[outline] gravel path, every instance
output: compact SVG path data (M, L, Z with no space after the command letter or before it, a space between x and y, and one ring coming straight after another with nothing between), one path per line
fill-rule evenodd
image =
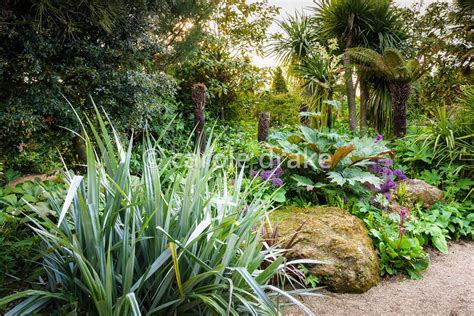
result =
M305 304L318 314L335 315L448 315L474 315L474 242L458 242L450 244L448 256L430 250L431 264L428 269L423 275L423 279L418 281L399 278L393 278L382 281L380 285L363 294L337 294L326 292L326 297L305 298ZM287 311L285 315L303 315L299 310L292 308Z

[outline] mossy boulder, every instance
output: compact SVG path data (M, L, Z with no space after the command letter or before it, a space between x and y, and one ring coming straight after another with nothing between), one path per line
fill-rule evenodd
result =
M293 258L303 258L321 260L331 263L312 266L311 272L320 277L323 284L327 285L329 290L336 292L355 293L363 293L380 282L379 267L379 259L365 225L362 221L345 210L338 208L294 208L275 212L274 220L278 223L280 239L291 238L303 222L304 224L297 237L303 239L295 245L289 254Z

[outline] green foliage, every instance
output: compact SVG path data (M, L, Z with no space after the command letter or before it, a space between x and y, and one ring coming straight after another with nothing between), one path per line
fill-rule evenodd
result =
M332 100L342 72L340 66L341 56L334 53L338 48L337 43L334 39L326 40L320 39L317 34L318 29L313 24L310 18L302 14L295 13L295 16L290 16L284 21L279 23L283 33L274 35L270 48L271 52L276 55L281 63L288 67L288 72L292 79L297 82L297 87L302 90L301 94L306 99L306 103L310 105L309 110L316 113L314 118L310 120L313 126L322 127L331 127L333 124L333 104L325 102L327 99Z
M408 83L413 81L420 77L422 73L422 68L418 61L413 59L409 60L405 60L400 51L392 48L386 48L381 54L374 50L361 47L355 47L348 50L348 52L352 60L358 64L366 71L373 74L377 79L382 78L392 82Z
M410 211L408 217L403 225L403 234L401 227L399 214L387 213L367 204L357 203L353 208L353 213L365 221L381 259L381 274L393 275L399 272L405 272L412 278L417 279L421 278L421 272L427 268L429 262L427 254L423 250L423 246L430 245L441 252L448 254L448 242L452 237L456 240L464 237L474 239L474 227L473 204L471 200L463 203L456 203L444 204L439 202L428 210L423 210L418 205Z
M158 53L164 53L163 44L156 39L161 35L152 32L149 17L156 14L166 7L174 5L170 2L145 2L133 5L125 0L99 4L93 1L83 1L79 3L60 1L47 1L39 3L35 1L8 1L1 4L0 53L0 149L7 154L5 158L7 166L29 171L43 171L55 162L59 162L59 152L68 162L80 161L78 152L73 145L75 135L64 128L77 132L79 128L73 111L65 99L69 100L80 113L93 113L93 107L88 95L99 101L115 121L120 124L122 133L134 132L142 133L146 126L151 133L159 133L173 115L173 99L176 89L174 81L163 73L159 72L154 62Z
M369 116L369 122L373 122L378 131L383 132L387 135L391 135L391 127L396 137L403 136L406 132L406 103L409 97L411 89L410 84L418 79L423 74L424 70L420 63L415 59L406 60L398 49L390 48L385 48L381 54L371 49L360 47L348 49L347 52L353 61L358 64L362 78L371 83L371 90L374 92L372 97L369 101L369 110L373 112ZM388 100L392 103L391 107L387 104Z
M286 195L287 191L284 187L274 187L271 183L271 179L264 181L259 178L261 177L254 177L256 178L244 179L242 186L255 193L250 196L250 200L267 200L275 202L275 204L285 204L287 201Z
M387 136L392 135L393 131L393 113L392 100L387 80L371 80L370 84L371 86L371 91L367 105L367 119L369 123L377 132Z
M390 151L382 141L376 142L369 138L351 138L347 135L340 135L335 133L323 132L309 128L301 125L298 133L289 133L281 132L271 135L271 139L277 146L271 147L272 151L287 160L287 168L294 185L293 189L297 191L316 191L316 195L321 193L325 195L323 202L341 190L348 194L354 193L359 196L368 195L367 183L379 188L383 180L379 177L367 171L367 166L371 164L370 160L376 158L384 158Z
M310 55L314 44L318 42L318 38L312 23L311 18L301 13L295 12L295 16L289 16L285 21L277 21L277 23L284 33L273 34L273 40L270 46L270 51L277 56L280 63L286 65L296 64L303 60Z
M472 48L474 41L469 25L473 25L472 11L462 9L445 1L438 1L429 4L422 11L419 6L402 10L403 19L407 25L406 29L409 35L407 43L413 57L423 61L430 72L426 73L414 87L414 92L410 101L411 109L421 109L427 115L433 115L437 107L452 103L461 93L461 85L472 84Z
M229 52L224 49L223 39L213 36L209 36L190 57L176 69L176 75L180 83L180 91L179 100L183 103L179 110L185 114L190 114L194 110L190 104L192 85L196 83L202 83L206 85L209 94L206 104L206 112L212 118L231 119L237 116L241 110L240 103L247 97L253 96L257 90L264 88L264 79L260 69L250 63L250 58L234 56Z
M417 235L423 246L429 242L433 247L444 253L448 254L448 249L447 240L453 238L457 240L463 237L474 239L474 217L472 211L474 210L472 200L464 203L458 203L454 202L449 204L444 204L440 202L434 205L431 209L426 211L419 209L414 212L414 219L407 225L407 229Z
M303 265L299 265L298 268L304 275L305 277L305 285L309 286L313 288L317 288L320 281L319 277L311 273L308 268Z
M450 164L461 165L463 170L463 174L466 178L473 173L473 155L474 149L473 145L474 133L474 127L471 118L474 113L474 103L465 103L458 111L454 110L449 113L446 106L439 108L436 115L433 120L428 120L427 126L420 131L416 136L414 140L418 147L421 147L422 151L431 151L431 163L436 167ZM461 101L468 100L470 94L466 94ZM472 85L466 88L467 93L472 90Z
M65 303L64 312L139 315L144 312L167 315L173 313L209 314L213 313L238 315L253 312L264 315L276 315L278 311L270 295L282 295L294 303L298 302L288 294L270 285L269 281L275 276L284 272L285 262L280 249L263 245L259 230L265 219L268 201L256 200L249 204L245 200L250 191L241 191L243 170L236 179L232 188L227 186L227 178L222 166L213 160L212 145L202 154L190 155L178 160L174 157L146 155L141 177L132 176L129 171L132 140L127 148L123 147L116 134L108 134L104 123L99 116L100 133L90 126L97 138L95 151L89 136L85 133L87 153L87 177L67 174L69 188L63 205L53 203L54 219L42 217L42 221L31 219L34 230L43 240L43 260L48 282L46 291L26 291L0 299L0 306L23 297L29 297L9 311L6 315L38 311L53 299ZM162 153L158 145L148 142L148 148ZM299 303L306 313L313 314Z
M249 2L238 0L225 0L218 1L215 9L210 19L209 32L214 35L222 39L223 50L227 51L231 51L241 55L247 55L249 51L255 51L260 54L262 51L263 45L267 35L266 31L273 22L273 18L279 13L279 7L269 4L267 0L260 0Z
M354 207L355 214L364 220L374 241L374 245L379 253L381 266L381 275L394 275L401 272L406 274L413 279L420 279L422 271L426 270L429 264L429 258L423 249L422 245L417 236L410 233L400 234L400 222L398 214L387 214L369 205L359 203Z
M2 285L0 289L0 294L9 294L11 290L8 287L15 287L16 283L24 282L35 263L33 258L37 256L36 250L40 241L39 237L34 235L28 225L30 220L25 216L39 218L36 212L31 211L33 206L41 216L48 216L52 214L52 207L48 199L53 196L58 200L62 198L65 192L65 185L59 181L55 182L49 181L44 182L25 182L20 184L15 187L0 187L0 268L2 272L0 276L0 282ZM17 280L10 275L23 275L21 279ZM21 287L25 284L19 284Z
M264 93L264 94L255 98L255 113L264 112L270 112L270 125L273 127L279 127L287 125L295 126L295 125L299 124L299 111L300 107L303 102L302 98L289 93L276 95L269 93Z
M238 160L241 155L245 160L242 162L246 165L252 166L258 163L258 159L264 154L264 150L257 140L257 125L253 122L241 122L237 123L233 123L228 125L217 125L213 132L218 135L217 140L219 144L216 149L216 153L223 153L225 157L230 156ZM231 175L233 175L239 170L233 170Z
M272 89L273 93L278 94L287 93L288 91L286 81L283 75L281 67L277 67L277 68L274 72L272 82Z
M319 2L314 10L316 14L316 22L322 37L326 39L337 38L340 42L340 47L344 48L348 48L356 46L361 46L374 49L381 51L385 48L390 47L397 47L405 37L400 20L390 0L367 0L363 1L355 0L324 0Z

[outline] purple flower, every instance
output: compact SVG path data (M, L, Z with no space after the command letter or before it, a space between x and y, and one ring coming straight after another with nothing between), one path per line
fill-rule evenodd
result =
M266 170L268 171L263 171L261 175L260 176L261 180L265 181L271 178L272 174L272 171L270 171Z
M383 135L379 134L378 134L375 139L375 143L379 143L378 142L383 140Z
M401 238L404 234L406 231L405 227L400 225L399 230L399 238Z
M251 173L251 177L254 178L258 175L258 171L254 170L252 170Z
M408 216L409 210L406 208L402 208L399 212L400 219L399 232L399 237L398 235L399 242L397 248L400 244L400 242L403 236L406 231L405 226L404 227L405 220Z
M283 185L284 183L284 181L282 179L278 178L273 178L272 183L274 187L279 187Z
M408 179L404 174L402 170L400 169L395 169L393 173L399 180L404 181Z
M372 164L374 165L370 165L368 168L369 171L374 173L376 174L380 174L382 170L382 167L381 166L377 164Z
M277 167L279 166L281 162L279 158L277 158L272 161L272 165L273 167Z
M389 158L383 158L385 159L380 159L379 162L380 163L384 165L385 167L389 167L393 165L393 160Z
M283 173L284 173L282 168L280 167L278 167L274 169L273 172L273 177L276 177L277 178L283 175Z
M393 180L389 178L390 179L386 179L382 186L380 190L382 192L386 192L392 189L395 189L397 185L396 184Z
M391 169L388 167L383 167L381 170L380 175L386 177L391 177L393 173Z
M402 222L402 224L404 220L408 217L409 211L407 208L403 208L399 211L399 215Z
M391 193L390 192L387 192L383 193L384 196L387 201L391 201L392 197Z

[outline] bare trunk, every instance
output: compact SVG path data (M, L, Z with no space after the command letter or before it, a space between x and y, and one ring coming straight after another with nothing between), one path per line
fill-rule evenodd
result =
M258 141L261 142L266 141L268 135L270 123L270 113L268 112L261 112L260 114L259 112L258 131Z
M410 85L406 83L393 83L389 85L392 99L393 115L393 129L394 135L398 138L405 136L406 132L407 125L406 118L406 103L410 95Z
M369 95L368 94L368 88L367 83L364 77L362 76L361 75L360 82L360 114L359 112L360 118L360 130L361 136L365 136L367 127L367 104Z
M356 109L355 96L355 91L352 76L353 71L352 70L350 58L347 52L343 55L343 62L345 70L345 81L347 98L348 104L349 115L349 119L350 131L356 131L357 129Z
M194 105L194 112L196 128L195 131L196 137L195 144L202 153L205 149L204 143L205 135L205 117L204 113L205 109L206 93L207 89L204 84L199 83L193 85L192 92L192 98Z

